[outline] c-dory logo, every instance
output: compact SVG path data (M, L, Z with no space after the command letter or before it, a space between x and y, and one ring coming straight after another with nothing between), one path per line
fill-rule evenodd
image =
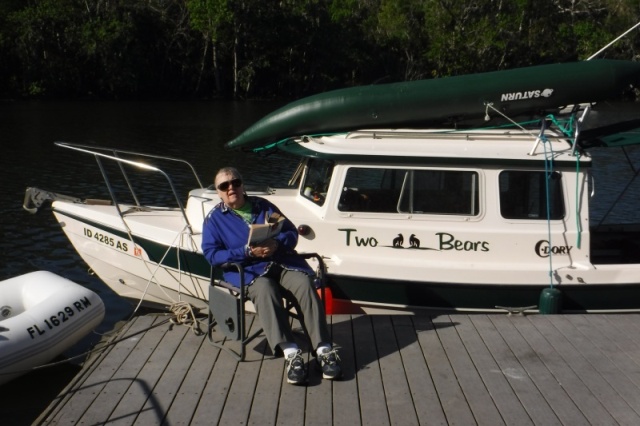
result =
M553 95L554 89L547 88L542 90L536 90L519 92L503 93L501 96L501 102L510 101L522 100L526 100L533 99L541 97L549 97Z
M556 246L551 246L547 240L540 240L535 246L535 250L536 254L540 257L545 258L550 256L550 254L557 255L569 255L571 250L572 250L573 246L562 246L564 245Z

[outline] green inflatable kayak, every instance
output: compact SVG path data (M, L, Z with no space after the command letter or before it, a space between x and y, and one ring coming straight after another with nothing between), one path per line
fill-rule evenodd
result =
M487 108L488 104L509 116L549 112L560 107L580 103L595 102L614 98L640 79L640 62L613 60L593 60L588 61L536 66L453 77L388 84L355 87L331 91L304 98L288 104L258 121L225 145L230 149L253 149L263 147L289 137L365 129L410 127L415 128L427 128L464 120L483 119L488 112L493 116L498 114Z

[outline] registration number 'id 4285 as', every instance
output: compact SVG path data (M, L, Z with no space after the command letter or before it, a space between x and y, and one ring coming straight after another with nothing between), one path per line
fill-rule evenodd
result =
M110 236L101 232L91 229L87 228L83 228L83 232L86 237L93 239L98 242L107 246L112 247L125 252L129 252L129 246L127 241L122 240Z

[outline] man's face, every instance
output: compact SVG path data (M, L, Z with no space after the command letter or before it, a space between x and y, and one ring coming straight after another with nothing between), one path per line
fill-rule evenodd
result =
M243 206L245 202L244 189L242 182L238 177L226 172L224 172L217 175L215 181L215 186L219 195L225 204L234 209L237 209Z

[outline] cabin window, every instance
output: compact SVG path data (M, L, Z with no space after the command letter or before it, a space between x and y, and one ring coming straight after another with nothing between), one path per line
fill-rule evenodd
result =
M300 187L301 194L315 203L319 205L323 205L325 201L329 185L331 180L334 164L332 161L317 159L310 159L307 163L306 172L303 184Z
M543 171L502 171L499 176L500 196L500 209L503 217L509 219L537 219L544 220L548 217L552 220L561 220L565 215L563 198L561 173L557 172L548 173ZM550 192L547 197L547 186Z
M476 216L479 212L478 174L471 171L387 169L377 168L354 168L348 170L338 208L341 211L424 214Z

